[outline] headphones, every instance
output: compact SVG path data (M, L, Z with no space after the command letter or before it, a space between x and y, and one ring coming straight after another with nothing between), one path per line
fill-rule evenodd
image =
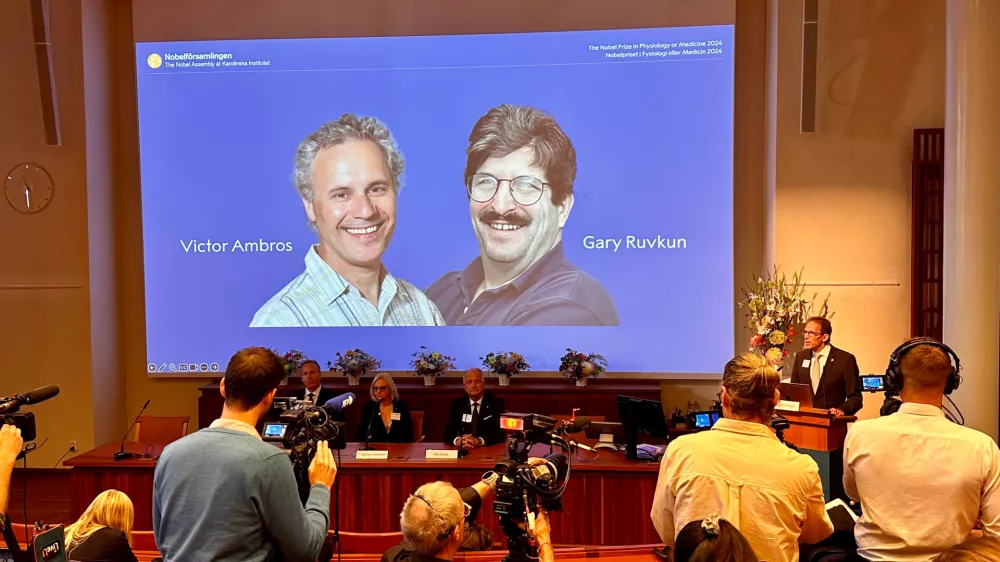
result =
M943 343L928 337L916 337L902 344L895 349L890 356L888 365L885 374L885 384L887 396L898 395L903 387L904 379L900 365L902 358L913 348L923 345L928 345L942 350L950 357L952 365L944 390L944 395L949 395L960 386L962 379L959 373L961 369L960 360L956 353L949 347Z

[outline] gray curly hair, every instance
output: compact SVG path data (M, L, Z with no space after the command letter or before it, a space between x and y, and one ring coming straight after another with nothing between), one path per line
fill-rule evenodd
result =
M312 201L314 196L313 173L315 159L321 150L350 141L359 141L366 140L375 143L381 150L386 159L386 163L393 177L393 188L397 194L402 186L402 175L404 171L404 158L398 148L395 140L387 126L376 118L368 116L358 116L352 113L345 113L339 119L325 123L301 142L296 152L294 165L293 182L303 200Z
M400 527L405 541L421 554L432 555L439 553L449 544L450 534L463 519L463 505L460 493L449 483L440 481L422 485L407 500L400 515Z

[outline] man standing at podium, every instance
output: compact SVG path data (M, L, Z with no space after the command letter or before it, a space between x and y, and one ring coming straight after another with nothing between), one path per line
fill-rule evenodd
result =
M809 384L813 391L813 404L815 408L826 409L832 414L838 416L853 415L862 408L863 400L858 378L859 373L856 358L850 353L830 345L832 326L826 317L812 317L807 320L803 334L806 348L795 355L791 383Z

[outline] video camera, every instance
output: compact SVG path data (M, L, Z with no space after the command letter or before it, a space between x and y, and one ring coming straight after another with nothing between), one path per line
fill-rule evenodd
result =
M896 412L902 403L898 397L900 392L888 383L886 375L866 374L868 375L859 375L859 385L862 391L872 393L884 392L884 401L880 411L880 415L890 415Z
M36 426L33 412L19 412L20 406L36 404L54 397L58 395L60 391L58 386L48 385L33 390L23 394L17 394L12 397L0 397L0 414L3 424L13 425L20 430L23 442L36 440Z
M295 476L301 498L305 500L311 487L308 472L308 468L316 451L318 441L327 441L332 450L341 450L346 448L346 423L333 420L333 416L352 404L355 398L354 393L347 393L330 400L320 407L309 405L302 408L284 410L279 416L279 424L266 424L264 438L268 440L281 439L283 447L290 451Z
M566 489L571 471L570 442L560 434L579 432L587 422L578 421L562 423L551 417L534 414L508 413L500 417L501 427L508 432L507 447L508 458L497 461L493 470L498 476L493 509L498 516L509 546L505 561L538 559L538 546L519 524L532 520L539 504L547 511L557 511L562 509L562 496ZM560 446L566 453L552 453L545 457L543 464L532 466L528 464L529 451L537 442Z

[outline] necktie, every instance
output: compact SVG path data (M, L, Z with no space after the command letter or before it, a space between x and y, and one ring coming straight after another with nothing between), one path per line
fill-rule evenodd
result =
M821 356L818 354L814 354L810 366L810 376L814 393L818 392L820 380L822 375Z
M312 404L315 404L315 394L311 392L309 392L307 397L308 401Z
M479 413L479 403L474 401L472 408L471 434L478 437Z

